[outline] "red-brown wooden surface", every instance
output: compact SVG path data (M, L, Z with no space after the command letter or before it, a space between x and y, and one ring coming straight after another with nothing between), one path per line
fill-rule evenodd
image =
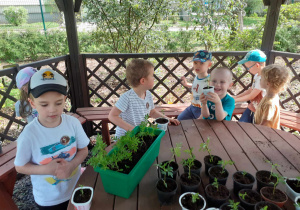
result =
M230 121L225 121L221 122L205 120L185 120L178 126L169 126L167 131L161 142L159 155L155 163L170 159L172 156L169 148L176 146L176 143L182 143L182 151L189 148L194 147L194 154L202 163L201 175L202 183L199 189L200 193L204 196L204 188L209 182L208 177L205 175L203 159L207 152L198 152L200 143L206 141L207 137L210 137L211 141L210 145L213 155L218 155L224 160L233 160L236 164L226 167L230 174L226 185L231 191L231 196L234 200L238 201L232 192L233 185L232 174L238 170L244 170L254 175L257 170L270 170L270 165L264 161L268 160L281 165L278 169L279 173L284 176L291 177L299 176L300 168L300 164L299 160L300 154L300 138L290 133L261 126L248 123L241 123ZM181 209L178 203L178 198L180 194L180 186L174 201L171 205L160 205L157 196L155 186L159 176L156 167L153 164L129 199L125 199L109 194L104 191L100 176L89 166L79 180L77 185L81 184L91 186L93 186L95 190L91 209L110 209L139 209L143 210L162 209ZM295 209L290 198L283 209L291 210ZM176 161L180 163L182 159L187 158L187 154L183 153ZM179 175L183 173L183 169L181 164L179 164ZM285 190L284 185L280 183L279 188ZM73 206L69 205L69 210L73 209ZM179 185L179 176L177 176L177 182ZM256 182L253 188L256 189Z

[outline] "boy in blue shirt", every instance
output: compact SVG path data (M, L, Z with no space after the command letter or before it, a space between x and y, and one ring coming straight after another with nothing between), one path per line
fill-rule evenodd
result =
M226 120L230 121L232 116L233 111L235 107L235 102L233 98L227 93L228 88L232 87L232 72L228 68L222 67L214 69L211 73L211 78L210 85L214 86L214 92L209 92L207 95L201 94L200 99L202 106L201 117L200 115L199 119L215 119L219 121Z

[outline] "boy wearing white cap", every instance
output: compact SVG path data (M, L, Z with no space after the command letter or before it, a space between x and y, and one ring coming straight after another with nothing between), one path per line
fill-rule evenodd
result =
M265 94L265 90L260 86L261 74L262 69L265 67L266 56L261 50L255 49L257 50L252 50L248 52L244 58L240 61L239 60L238 64L243 64L245 65L247 70L254 76L252 87L240 94L232 97L235 99L235 102L239 102L250 101L250 102L247 108L242 115L239 121L242 122L246 122L253 123L255 111L260 101L261 101Z
M40 209L67 209L68 203L74 188L80 175L80 163L84 160L88 153L87 147L89 140L84 131L79 121L75 118L71 116L63 114L63 110L67 93L67 83L64 77L58 73L50 69L42 69L34 74L30 80L28 90L30 96L29 101L30 105L38 111L38 117L25 127L17 140L17 152L15 160L15 167L17 172L30 175L33 187L33 193L35 201Z

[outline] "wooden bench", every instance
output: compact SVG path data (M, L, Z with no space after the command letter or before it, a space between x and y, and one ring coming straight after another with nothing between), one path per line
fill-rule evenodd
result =
M13 191L16 179L17 173L14 166L14 162L16 154L16 150L17 142L13 142L8 145L2 148L3 151L0 155L0 209L7 209L11 210L18 209L18 208L14 203L12 199ZM73 116L79 120L81 124L85 123L86 119L83 117L75 113L68 112L65 114Z

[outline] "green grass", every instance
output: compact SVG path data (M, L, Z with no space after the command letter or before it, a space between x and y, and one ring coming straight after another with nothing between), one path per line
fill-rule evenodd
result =
M264 17L245 17L244 16L243 21L244 26L251 26L253 23L254 25L262 23L265 19Z
M25 30L29 29L36 30L42 30L44 29L43 24L42 22L40 22L36 23L24 24L20 26L16 26L9 24L0 24L0 30ZM45 22L45 25L46 29L59 27L59 23L53 22Z

